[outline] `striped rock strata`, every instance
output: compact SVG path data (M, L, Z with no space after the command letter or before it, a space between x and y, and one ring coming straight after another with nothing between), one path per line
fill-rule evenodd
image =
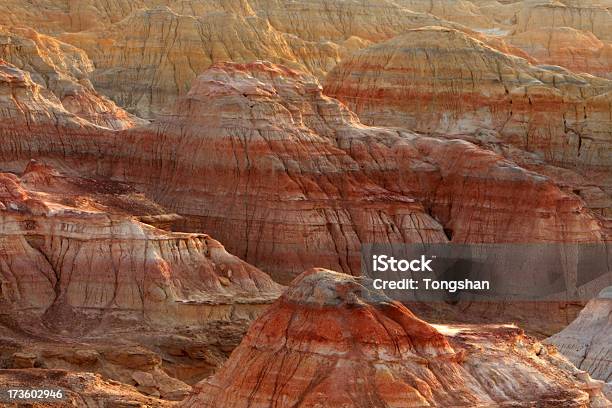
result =
M181 407L204 407L260 408L276 406L324 407L422 407L427 406L480 407L509 404L572 407L605 406L610 402L601 394L602 383L575 377L580 372L565 360L512 326L484 326L473 327L433 326L415 317L406 307L367 287L366 283L345 275L321 269L314 269L301 274L278 301L254 323L241 344L216 374L195 386L193 394L181 403Z
M183 222L141 219L214 235L234 254L285 281L305 268L320 265L356 274L360 272L360 247L363 242L515 242L555 242L560 239L570 242L598 242L605 236L599 221L576 195L561 191L552 180L527 170L495 153L462 140L419 136L405 130L366 127L338 101L324 96L315 78L274 64L260 62L251 64L222 64L205 72L171 114L154 124L120 132L100 128L68 112L18 69L5 65L0 88L4 93L0 131L6 142L0 145L0 160L5 168L20 174L30 158L41 158L68 175L90 174L126 183L145 193L169 211L186 216Z
M541 64L552 65L559 65L576 73L587 73L605 78L612 79L612 42L604 42L588 31L581 31L567 27L557 27L555 28L540 28L517 34L507 38L507 42L521 49L534 58Z
M598 221L575 195L563 192L548 178L526 170L492 152L462 140L419 136L408 131L363 126L341 103L324 95L314 78L274 64L259 62L250 64L220 64L200 76L186 97L179 102L174 113L147 127L122 132L120 147L111 155L116 161L109 176L135 183L170 210L187 217L181 228L208 231L226 244L232 253L286 281L300 269L320 265L356 274L360 273L360 243L375 242L508 242L549 242L561 239L570 242L597 242L602 239L602 229Z
M114 315L165 325L194 324L208 319L251 318L261 304L268 303L279 295L279 287L266 274L226 252L220 243L206 235L167 232L137 221L132 217L136 212L154 213L160 209L124 185L100 180L65 177L47 166L32 161L21 177L8 173L0 173L0 299L16 310L37 311L49 327L67 328L99 322L104 318Z
M612 182L610 178L612 133L609 113L612 100L612 81L587 75L580 76L558 67L537 67L520 58L501 53L458 31L439 27L412 30L387 42L375 45L357 53L334 68L325 81L325 93L344 101L365 123L373 125L400 126L428 133L456 134L460 137L470 134L481 140L509 144L536 155L546 162L576 171L609 193Z

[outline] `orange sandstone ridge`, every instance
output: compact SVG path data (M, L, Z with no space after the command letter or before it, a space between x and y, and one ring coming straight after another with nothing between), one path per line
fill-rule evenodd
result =
M330 2L323 0L296 2L285 0L236 0L220 2L216 0L165 1L143 0L114 2L91 0L67 3L59 0L40 0L35 8L18 0L6 0L0 7L0 23L8 27L29 27L77 46L90 57L96 67L86 75L97 90L131 112L147 118L153 118L187 92L199 73L213 64L224 61L245 62L264 59L310 72L321 79L339 62L348 58L350 54L373 43L385 41L410 29L434 25L455 28L507 54L516 55L545 64L562 65L569 69L605 76L611 39L609 2L601 1L487 1L371 0L363 2ZM540 30L562 32L568 28L582 33L572 40L572 45L561 49L551 41L546 41ZM554 37L561 45L567 41L567 35L559 34Z
M567 0L563 1L548 0L535 2L522 8L516 16L516 32L524 32L534 28L538 28L549 27L553 28L562 27L569 27L590 32L602 40L607 41L612 41L612 29L609 23L612 19L612 13L610 10L610 3L605 0Z
M36 0L4 0L0 8L0 388L50 384L68 389L71 403L98 406L172 406L205 378L184 405L210 407L331 406L489 406L510 403L575 407L611 405L600 393L602 386L581 369L609 382L606 299L596 298L574 324L552 339L579 369L512 326L432 326L416 318L408 309L364 288L360 279L319 269L306 272L256 324L222 370L214 375L242 338L248 324L281 294L281 288L259 266L283 283L313 265L359 275L361 244L370 242L423 243L608 242L612 231L610 44L612 40L610 0L370 0L366 1L216 0ZM550 334L550 314L557 324L581 306L556 304L447 307L478 323L502 309L536 332ZM610 273L593 284L568 289L588 294L609 283Z
M389 41L375 45L354 54L334 68L325 80L325 92L344 102L366 123L371 125L400 126L428 133L454 134L463 137L469 134L484 142L502 142L536 154L547 163L574 170L584 175L609 194L610 186L612 127L609 114L612 95L612 81L587 75L580 76L558 67L535 67L523 59L504 54L456 30L437 27L428 27L409 31Z
M230 1L219 2L214 0L170 1L164 5L148 0L141 0L108 4L103 1L85 1L67 4L52 0L41 1L38 11L16 0L0 6L0 23L11 27L27 25L82 49L93 61L95 68L88 76L96 89L126 109L142 117L153 118L187 92L196 76L214 63L223 61L246 62L264 59L309 72L322 78L341 58L373 41L386 39L410 27L447 23L429 14L417 13L386 0L371 4L348 2L311 1L304 5L286 1L268 0Z
M387 298L383 293L370 290L358 279L322 269L312 269L298 276L280 299L252 325L242 343L215 375L197 385L192 395L179 405L183 407L252 407L289 406L312 407L412 407L435 406L472 407L496 406L509 403L527 406L548 405L571 407L604 406L610 402L600 393L603 385L584 376L559 355L524 335L518 328L510 326L484 327L433 326L417 318L404 306Z

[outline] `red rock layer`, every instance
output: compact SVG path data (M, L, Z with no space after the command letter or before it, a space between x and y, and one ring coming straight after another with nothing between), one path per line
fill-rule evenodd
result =
M439 19L430 14L419 13L388 0L378 0L370 3L310 1L306 4L275 0L254 0L256 1L227 2L170 3L166 6L156 7L150 2L115 24L97 24L97 29L61 34L59 38L86 51L95 63L97 69L89 76L99 90L127 109L147 118L153 118L187 92L198 75L213 64L226 61L249 62L262 59L311 73L321 79L342 59L371 43L386 40L408 29L436 24L466 30L496 48L526 57L525 53L497 39L486 37L457 24ZM102 10L98 10L101 15L107 14Z
M528 171L491 152L464 141L418 136L407 131L362 126L354 115L335 100L325 97L314 78L271 63L222 64L204 73L172 114L160 119L157 124L120 133L108 132L92 126L66 111L29 80L27 74L6 66L3 86L8 97L3 108L7 119L0 127L7 143L0 146L3 165L21 172L23 160L38 156L57 164L68 174L83 172L110 177L136 186L169 210L187 217L186 228L209 232L226 244L232 253L286 281L302 268L320 265L356 274L360 272L360 246L369 242L455 242L596 241L603 239L601 227L576 196L560 191L551 180ZM172 220L146 220L171 224Z
M417 318L404 306L387 298L384 294L369 289L368 284L346 275L320 269L314 269L301 274L278 301L254 323L241 344L216 374L194 387L194 393L181 403L182 407L213 407L252 408L277 406L324 407L407 407L440 406L469 407L502 405L508 403L531 405L557 404L561 406L586 407L591 403L602 405L609 402L601 395L601 383L594 387L575 378L571 366L558 357L547 353L543 346L526 337L515 327L479 327L478 332L466 327L434 327Z
M18 0L6 0L0 6L0 23L9 26L28 26L74 45L84 50L95 63L95 69L88 77L99 91L133 113L146 118L153 118L187 92L196 76L214 63L223 61L246 62L264 59L310 72L321 77L348 53L369 43L390 37L406 29L445 22L429 14L416 13L389 0L378 0L374 3L311 1L304 4L283 0L173 0L161 2L154 0L84 0L77 2L40 0L35 8Z
M26 25L70 43L85 51L95 64L87 75L98 90L131 112L150 119L173 104L177 97L185 94L198 74L215 63L224 61L245 62L264 59L309 72L321 78L339 61L354 51L374 42L384 41L409 29L435 24L466 30L494 47L513 53L524 53L505 44L501 40L482 36L452 21L459 21L475 27L496 27L490 18L481 14L476 6L467 2L434 5L429 2L378 0L367 2L333 2L317 0L302 4L284 0L186 1L168 1L163 4L152 0L121 1L87 0L63 5L53 0L39 1L39 10L33 10L14 0L0 6L0 22L10 27Z
M527 151L536 152L549 162L582 170L597 169L608 172L612 165L610 152L612 137L609 113L612 94L612 82L603 79L573 75L562 69L534 67L522 59L503 54L456 30L432 27L412 30L389 41L375 45L357 53L337 66L326 79L324 92L343 101L367 124L402 126L419 131L458 134L472 133L484 137L494 135ZM604 179L596 180L602 185L609 185L610 179L604 175Z
M151 194L174 211L191 216L191 226L201 230L218 232L220 240L239 252L244 259L269 271L282 273L284 279L299 272L299 268L321 264L354 273L359 271L361 241L434 242L447 240L440 225L424 212L420 204L378 185L359 169L359 163L337 145L340 127L356 125L354 116L335 102L322 96L320 88L313 78L270 63L224 64L210 70L201 76L185 99L178 104L175 115L161 119L156 126L122 135L125 145L115 155L120 163L114 166L116 174L136 181L144 186L158 186Z
M64 165L70 162L95 169L100 152L110 148L114 143L114 133L98 126L68 111L54 93L33 81L30 74L0 59L0 133L2 140L0 147L0 161L3 169L21 171L31 158L44 157L63 161ZM68 164L67 169L75 168Z
M224 242L233 253L284 280L304 267L320 265L359 274L361 244L375 242L444 242L451 238L456 242L597 241L602 238L601 227L576 196L561 192L549 179L523 169L498 155L467 142L414 135L407 131L362 126L354 115L335 100L325 97L312 77L268 63L218 65L200 76L189 94L178 105L174 114L160 119L156 125L122 134L113 176L137 183L168 208L187 217L188 227L210 232Z
M207 235L166 232L136 221L132 216L136 212L158 209L124 185L100 180L69 178L46 166L32 162L21 178L9 173L0 173L0 297L18 310L34 309L39 311L50 325L66 326L86 324L88 317L98 320L107 315L132 316L156 323L175 325L180 322L190 324L211 318L248 317L257 312L257 305L269 302L279 295L279 287L266 274L226 252L222 245Z

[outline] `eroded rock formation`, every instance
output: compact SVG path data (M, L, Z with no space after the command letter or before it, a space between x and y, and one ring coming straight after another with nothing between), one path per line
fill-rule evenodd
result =
M101 127L67 110L58 97L47 88L34 82L30 73L0 59L0 133L2 140L0 147L0 158L3 170L22 172L30 159L44 156L49 159L59 159L58 164L68 170L74 169L72 162L85 167L94 165L102 150L112 147L114 141L114 134L110 129ZM120 121L120 118L112 118L111 122Z
M541 64L554 65L559 65L576 73L587 73L606 78L612 79L612 42L604 42L588 31L581 31L568 27L556 27L535 29L512 36L505 40L511 44L521 49L534 58Z
M186 407L259 407L280 406L329 407L446 406L465 407L502 405L508 403L531 405L554 404L573 407L604 406L609 403L601 393L603 383L577 377L581 373L564 359L511 326L484 327L454 326L433 326L417 318L404 306L387 298L384 294L369 289L366 283L346 275L319 269L314 269L303 273L271 308L253 324L243 341L216 375L196 385L193 394L179 406Z
M125 132L121 137L123 147L113 154L117 161L113 175L143 186L155 186L149 193L172 211L186 216L188 228L209 231L227 245L232 252L282 279L299 272L298 268L322 265L358 274L361 242L500 242L549 241L596 242L603 238L600 222L590 214L576 196L563 192L549 179L526 170L490 151L461 140L419 136L408 131L363 126L354 115L338 102L325 96L314 78L273 64L259 62L251 64L223 64L212 68L198 78L191 91L176 107L175 113L146 128ZM184 194L183 182L188 181L189 195ZM138 149L124 146L147 146Z
M575 321L562 331L546 340L548 342L557 346L560 352L567 356L569 360L579 368L587 371L596 378L612 384L612 345L610 341L612 337L612 287L608 287L587 304Z
M175 233L159 229L152 225L167 225L180 216L166 213L164 209L127 185L104 179L67 176L44 164L32 160L21 176L10 173L0 173L0 333L0 368L23 369L23 374L11 374L27 383L31 369L52 369L96 373L136 388L126 390L121 396L129 397L137 392L166 400L180 400L188 393L192 384L214 371L224 360L239 340L245 326L280 294L280 287L264 273L227 252L219 242L204 234ZM80 386L70 382L60 385L68 390ZM88 385L82 385L82 398L89 396ZM115 400L99 391L96 398ZM161 406L166 401L150 400ZM96 380L100 388L107 384Z
M8 173L0 173L0 243L0 269L2 285L2 298L20 310L38 310L49 326L69 327L93 325L108 314L121 314L161 324L193 324L213 318L248 317L256 312L257 305L269 302L279 295L279 287L264 273L226 252L222 245L207 235L172 233L135 221L133 214L159 212L159 208L126 186L101 180L69 178L46 166L32 162L21 177Z
M35 9L19 1L11 0L0 6L0 23L11 27L26 25L71 43L85 50L97 67L88 77L100 92L131 112L150 119L172 104L177 97L185 94L198 74L214 63L224 61L247 62L264 59L310 72L321 79L336 63L349 57L351 53L370 44L387 40L410 29L433 25L452 27L463 31L497 49L524 57L528 56L508 45L514 41L543 57L543 63L564 65L568 68L604 75L609 55L610 31L607 27L611 17L606 2L541 1L515 2L448 0L434 2L422 0L373 0L366 2L330 2L318 0L302 4L284 0L235 0L222 2L215 0L164 1L146 0L127 1L89 0L74 2L51 0L40 1ZM581 51L571 54L555 45L544 55L541 47L534 47L532 42L541 37L540 29L565 32L563 26L585 31L579 44L588 45L589 52ZM516 40L505 41L506 37L518 33ZM561 41L567 34L556 34ZM548 49L550 42L542 47Z
M265 59L290 65L319 74L328 71L339 59L339 47L331 43L315 43L301 40L294 36L288 36L273 29L266 21L254 16L245 17L231 13L220 12L199 17L178 14L166 6L149 10L140 10L112 26L98 31L66 34L63 39L86 50L96 63L97 70L91 77L96 87L122 105L146 117L151 117L166 107L173 105L177 96L185 93L196 76L215 62L222 61L250 61L258 59Z
M473 134L482 139L496 139L511 144L523 150L536 153L548 163L570 168L589 175L593 182L608 190L610 185L610 154L612 135L609 115L612 91L612 82L590 76L576 75L557 67L536 67L519 58L504 54L459 31L445 28L430 27L410 31L391 40L370 47L357 53L337 66L328 76L325 83L325 92L345 102L366 124L401 126L427 133Z
M0 26L0 58L28 73L32 81L49 91L58 99L66 110L93 124L113 129L125 129L146 122L126 112L111 101L98 93L93 87L88 77L94 70L93 63L83 51L44 35L39 34L31 28L9 28Z
M385 0L375 5L318 1L304 5L281 1L265 1L246 2L171 2L166 6L137 9L115 24L107 24L92 30L82 30L61 35L61 39L84 49L96 64L96 70L91 76L92 81L99 90L129 110L146 117L152 117L174 103L177 97L186 93L197 76L214 63L223 61L246 62L263 59L309 72L321 78L343 57L374 40L387 38L409 27L418 27L427 24L444 24L440 20L430 15L416 13Z
M610 237L610 81L579 72L605 77L609 68L608 0L577 1L401 0L342 1L232 0L40 0L33 2L7 0L0 5L0 370L0 387L45 383L65 387L75 405L86 399L91 406L169 406L186 395L193 384L215 373L244 335L249 322L280 294L280 287L250 261L285 282L307 267L321 266L359 275L361 244L373 242L604 242ZM513 327L434 327L416 318L407 309L361 287L355 278L315 269L297 279L294 287L258 322L223 370L202 384L186 404L194 406L347 405L488 405L519 400L528 405L553 401L567 406L606 405L598 383ZM515 316L541 335L568 317L555 313L566 305L514 306ZM606 371L591 346L569 342L569 349L590 350L581 367L598 374ZM466 321L480 322L495 312L481 304L461 309ZM322 79L340 62L327 81L327 89L347 103L348 107L324 94L315 77ZM147 125L133 113L155 120Z
M59 406L78 406L90 408L121 407L138 407L167 408L175 406L175 403L152 397L144 396L133 387L110 380L105 379L98 375L91 373L76 373L65 370L14 369L10 370L0 370L0 386L6 389L30 389L36 384L44 384L46 388L55 390L62 389L63 397L60 401L30 402L30 406L38 408L52 405ZM7 401L2 404L8 407L17 406L16 403Z
M541 241L597 242L604 236L598 219L589 213L577 197L560 190L552 180L526 170L488 150L460 140L419 136L404 130L365 127L340 103L323 95L315 78L274 64L260 62L251 64L222 64L203 73L187 96L177 104L174 114L161 118L156 124L120 133L100 129L66 111L21 71L6 65L5 92L16 97L5 99L6 144L1 147L5 164L20 171L14 163L38 156L58 163L71 162L70 173L78 169L135 185L170 211L186 216L186 222L173 223L191 230L207 231L227 244L231 252L284 280L305 268L319 265L359 274L360 243L364 242L521 242L526 239ZM523 200L514 200L518 190Z
M612 19L611 13L609 9L610 4L605 1L584 1L574 0L564 1L545 0L525 5L517 15L516 28L517 33L545 27L571 27L580 30L589 31L600 39L607 41L612 41L612 30L609 23Z

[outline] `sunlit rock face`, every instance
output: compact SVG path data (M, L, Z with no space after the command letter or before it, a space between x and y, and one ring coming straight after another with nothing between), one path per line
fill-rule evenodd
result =
M602 230L598 220L589 213L577 197L562 191L549 179L524 169L495 153L462 140L420 136L405 130L365 126L339 102L324 95L313 77L274 64L259 62L251 64L223 64L213 67L200 76L187 96L178 103L174 114L161 118L155 125L122 133L110 176L133 182L149 191L151 196L187 219L183 227L210 232L238 256L284 280L299 272L299 268L323 265L354 274L360 274L360 245L365 242L492 242L556 241L560 239L572 242L596 242L602 239Z
M599 220L590 213L579 198L558 188L555 181L523 168L520 164L469 142L441 137L423 137L406 130L363 126L354 114L336 100L324 96L314 77L271 63L260 62L249 64L221 64L203 73L172 113L149 126L116 133L97 126L67 111L49 90L34 83L26 72L5 64L3 80L5 120L0 126L6 141L0 148L4 166L20 173L31 156L47 159L69 174L89 173L123 182L143 191L172 212L184 215L186 221L173 223L188 230L209 232L238 256L286 281L304 268L320 265L350 273L360 274L360 248L362 242L508 242L541 241L598 242L605 235Z
M597 297L590 301L580 314L577 319L561 332L549 338L547 342L556 345L561 353L567 356L569 360L579 368L589 372L595 378L612 383L612 346L610 342L612 335L612 286L602 290Z
M94 70L94 65L84 51L45 35L40 34L30 28L12 28L0 26L0 58L27 73L34 83L50 91L67 111L93 124L106 128L118 130L146 123L146 122L128 113L119 107L115 103L98 93L90 82L89 76Z
M152 0L123 1L87 0L78 3L49 0L41 1L38 8L29 7L21 2L11 1L0 6L0 24L11 26L27 25L82 49L95 64L95 69L87 76L97 90L131 112L145 118L153 118L187 92L194 78L214 63L226 61L247 62L264 59L309 72L321 78L342 58L373 41L387 39L406 29L446 22L430 14L414 12L389 0L378 0L371 3L314 1L306 4L274 0L232 1L200 0L159 2Z
M282 297L253 324L243 341L217 374L195 386L193 394L179 405L183 407L261 407L280 406L329 407L448 406L465 407L501 405L505 403L521 403L526 405L603 406L609 403L601 393L602 384L574 377L578 371L560 356L548 353L548 349L525 335L514 326L455 326L433 326L417 318L404 306L387 298L384 294L370 290L358 279L326 270L314 269L305 272L295 279Z
M0 23L9 27L28 26L76 46L85 51L96 67L87 77L98 91L132 113L149 119L162 112L188 91L197 75L214 63L227 61L246 62L263 59L309 72L321 79L339 62L349 57L353 52L373 43L385 41L410 29L434 25L459 29L495 48L511 54L531 58L520 49L525 48L543 57L541 49L525 44L525 36L535 38L540 29L565 30L568 26L596 39L578 41L583 46L588 46L589 52L579 51L576 41L572 46L578 50L570 55L565 48L557 51L554 44L543 63L565 66L604 76L611 34L606 23L611 17L605 2L548 1L516 2L449 0L433 2L426 0L371 0L364 2L330 2L318 0L301 3L284 0L237 0L227 1L209 0L167 1L143 0L129 1L87 0L76 2L41 0L35 8L17 0L8 0L0 6ZM511 38L515 33L520 47L513 47ZM602 46L593 45L593 41L602 42Z
M404 127L428 134L450 134L492 150L526 168L547 176L569 191L580 195L588 207L605 218L612 212L612 186L610 154L612 139L610 116L612 84L609 80L589 74L577 74L558 66L540 64L541 53L532 51L528 38L537 38L537 32L528 32L505 39L505 43L520 47L535 57L531 62L491 47L471 36L452 29L431 27L409 31L393 39L357 52L334 68L324 81L324 92L342 101L367 124ZM555 63L564 63L571 69L582 71L572 62L559 60L572 51L566 47L551 56ZM578 53L573 60L581 64L596 64L586 48L583 60ZM604 50L608 46L591 37Z
M124 142L113 155L119 163L113 167L116 176L128 178L150 190L153 196L171 209L190 218L187 227L214 232L238 256L286 279L298 273L300 268L321 264L335 267L346 272L359 273L361 242L382 240L400 242L437 242L446 240L442 227L413 199L384 187L361 170L359 162L339 146L337 138L377 132L362 127L353 114L323 95L314 78L280 66L259 62L251 64L223 64L210 69L200 76L187 96L177 106L174 114L161 119L153 126L121 135Z
M332 43L320 43L307 41L277 31L266 21L254 15L247 16L231 13L221 12L197 16L178 14L166 6L138 11L108 28L62 35L62 39L86 50L96 64L96 71L90 76L96 87L121 105L145 117L151 117L173 105L178 95L185 95L196 76L217 61L230 61L243 62L264 59L288 65L318 74L326 73L340 58L340 48Z
M449 316L478 326L432 326L382 294L368 291L359 278L363 243L602 243L611 238L610 160L609 1L369 0L365 1L291 0L5 0L0 3L0 369L0 388L48 384L66 389L72 404L86 398L90 406L173 406L201 381L184 405L202 407L260 407L281 406L334 407L550 405L573 407L611 405L601 394L602 384L586 374L606 379L605 309L600 298L592 302L580 319L554 341L581 369L575 370L552 346L542 346L514 326L484 325L482 321L514 321L543 337L574 318L578 303L421 305L440 322ZM300 276L274 306L286 284L302 271L320 265L346 274L314 268ZM266 310L231 358L218 372L254 320Z
M0 61L0 133L2 140L0 147L0 159L4 170L22 171L30 159L44 156L51 159L58 159L66 162L75 161L84 166L88 165L95 168L96 156L99 156L100 151L113 145L113 133L109 129L98 126L67 110L57 96L47 88L34 82L30 73L4 61Z
M529 151L537 152L549 162L568 166L609 168L611 164L609 152L612 138L609 111L612 83L604 79L578 76L559 68L532 66L523 59L501 53L456 30L433 27L410 31L393 39L358 52L337 66L326 78L324 92L341 100L357 113L364 122L369 124L402 126L424 132L460 134L491 131L504 140Z
M157 214L159 209L127 186L102 180L69 178L42 164L31 162L21 177L8 173L0 173L0 275L2 282L2 300L7 301L17 310L37 310L49 324L68 327L81 324L80 317L100 319L106 315L131 315L156 323L173 325L200 322L212 318L236 317L242 313L247 318L257 312L257 306L270 302L279 295L280 288L264 273L226 252L222 245L207 235L171 233L137 221L133 216L136 212Z
M603 41L590 32L577 30L569 27L555 27L553 28L536 28L532 30L514 35L506 39L507 42L521 49L534 58L539 64L550 65L558 65L577 73L587 73L612 80L612 41Z
M335 100L324 95L314 77L279 65L258 62L247 64L220 64L203 73L172 113L159 118L155 124L118 133L99 126L67 109L53 92L32 80L31 74L7 63L2 65L3 119L0 129L4 138L0 153L5 168L20 172L31 157L48 159L68 173L94 174L125 182L145 192L172 211L187 216L180 227L213 234L236 255L286 281L305 268L319 265L356 274L360 272L360 247L362 242L485 242L550 241L591 242L603 239L601 222L584 208L584 203L571 192L579 192L589 207L606 214L606 195L600 188L571 178L517 153L499 150L494 153L475 144L447 138L419 136L407 130L364 126L351 111ZM499 57L500 53L454 31L435 29L434 33L445 36L450 33ZM584 157L597 157L596 140L581 140ZM571 179L572 185L561 190L557 187Z

